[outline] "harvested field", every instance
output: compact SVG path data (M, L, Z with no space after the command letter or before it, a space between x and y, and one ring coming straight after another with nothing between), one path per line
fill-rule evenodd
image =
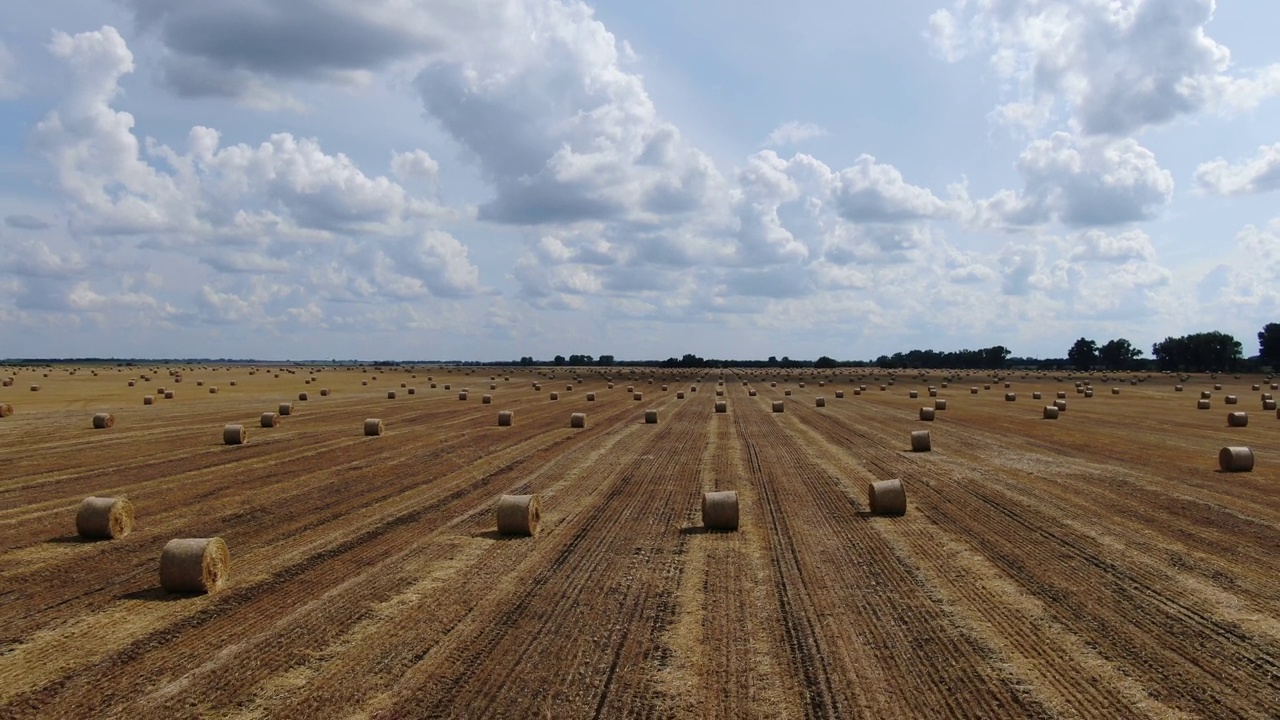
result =
M0 368L17 381L0 394L15 410L0 425L0 717L453 717L1280 718L1280 419L1266 412L1243 428L1195 408L1196 393L1216 381L1154 376L1117 394L1077 395L1057 422L1042 421L1043 403L1005 402L1005 391L1053 395L1073 378L898 374L893 391L832 396L832 389L885 385L888 375L791 374L608 369L564 373L429 367L394 369L186 368L223 389L139 402L171 382L167 369L100 367L96 376L59 369ZM226 587L209 595L169 595L158 586L160 550L173 537L225 539L232 567ZM84 541L76 534L76 509L89 496L128 498L134 509L134 531L115 540ZM503 494L539 496L540 524L534 537L499 535L493 509ZM736 532L706 531L701 520L703 493L736 490L741 518ZM890 477L904 480L908 510L903 517L870 516L866 488ZM296 397L309 376L334 391L295 405L278 426L260 427L260 417ZM1216 380L1247 409L1261 407L1257 376ZM1217 452L1227 445L1253 448L1252 472L1220 473ZM624 388L651 380L699 390L687 399L659 391L637 404ZM927 424L907 391L932 387L950 404ZM506 374L489 406L448 389ZM387 402L411 371L441 385ZM222 444L227 423L252 428L244 446ZM911 430L930 430L931 452L911 453ZM707 400L721 379L731 412L716 413ZM554 403L532 383L565 384L575 385ZM95 431L85 418L97 411L113 413L114 427ZM372 416L385 421L385 435L366 438L361 424ZM520 422L498 427L493 406L513 411ZM565 415L590 410L585 429L571 429Z

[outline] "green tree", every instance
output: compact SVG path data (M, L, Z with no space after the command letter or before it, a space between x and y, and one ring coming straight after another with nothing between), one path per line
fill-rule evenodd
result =
M830 357L823 355L816 360L814 364L814 368L820 368L825 369L837 367L837 361Z
M556 366L563 366L566 362L566 358L562 355L556 355L553 360L553 364Z
M1068 353L1068 358L1077 370L1086 371L1092 368L1097 363L1098 357L1098 348L1095 341L1081 337L1073 344Z
M1109 340L1098 351L1098 358L1104 367L1109 370L1123 370L1131 366L1133 361L1141 357L1143 352L1135 347L1125 338Z
M1273 371L1280 366L1280 323L1267 323L1257 335L1259 343L1259 353L1262 363L1271 366Z

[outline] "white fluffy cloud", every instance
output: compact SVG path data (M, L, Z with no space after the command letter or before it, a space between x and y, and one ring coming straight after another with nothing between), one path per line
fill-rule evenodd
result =
M1196 170L1195 177L1201 190L1218 195L1245 195L1269 192L1280 189L1280 143L1272 145L1260 147L1256 156L1239 164L1233 165L1221 158L1200 165Z
M765 145L774 147L786 145L795 145L810 139L827 136L827 131L814 123L795 121L788 121L781 124L772 131L765 140Z
M1021 226L1057 221L1069 226L1101 226L1149 220L1171 199L1174 185L1171 173L1160 167L1153 153L1132 139L1080 138L1059 131L1049 138L1032 142L1019 158L1016 168L1026 184L1020 193L1005 191L979 204L978 216L982 222Z
M1280 93L1280 64L1254 70L1237 70L1231 66L1229 50L1208 36L1206 29L1215 9L1215 0L1042 0L1035 2L1000 0L977 2L957 0L951 9L940 9L930 19L930 33L935 47L945 59L955 62L966 56L984 54L997 76L1014 90L1015 97L996 111L996 118L1038 125L1062 105L1086 134L1125 135L1203 110L1238 112L1256 107L1263 99Z

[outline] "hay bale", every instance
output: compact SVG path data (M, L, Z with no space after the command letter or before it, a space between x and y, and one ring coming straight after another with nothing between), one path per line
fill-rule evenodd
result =
M12 405L8 403L0 403L0 417L7 417L13 414L14 410Z
M225 543L220 537L208 538L173 539L168 542L163 549L160 562L160 582L163 589L171 593L211 593L220 590L228 580L230 568L229 553Z
M1037 391L1036 391L1032 393L1032 398L1035 400L1041 400L1042 398L1042 393Z
M134 513L132 504L126 499L110 497L88 497L83 500L78 510L75 521L77 532L82 538L95 539L112 539L124 537L132 531L134 523Z
M1228 426L1233 427L1245 427L1248 423L1248 416L1247 412L1238 411L1229 413L1227 417Z
M412 387L408 387L410 388L407 388L407 394L410 395L415 395L416 393L416 388Z
M723 388L717 388L715 392L716 397L717 396L724 396L724 392Z
M815 397L815 406L820 408L826 405L825 397Z
M570 428L585 428L586 418L586 413L573 413L570 417Z
M1211 405L1210 400L1204 399L1200 399L1197 403L1197 410L1206 410L1210 409Z
M1049 406L1045 406L1043 410L1043 419L1056 420L1059 416L1059 408L1055 405L1051 405Z
M890 479L870 483L868 489L868 496L870 511L874 515L901 516L905 514L907 508L906 503L905 487L900 479Z
M934 421L936 412L935 408L929 407L921 407L919 411L919 419L922 421Z
M978 394L979 390L980 389L976 386L971 386L970 390L971 394Z
M486 395L482 395L482 404L492 404L492 396L488 394L484 394Z
M784 401L778 400L772 401L772 412L776 413L780 413L784 412Z
M369 418L364 421L363 428L365 436L372 436L374 437L383 435L385 431L385 426L382 420L377 418Z
M589 402L594 402L596 399L596 393L592 392L588 392L585 399Z
M247 432L243 425L237 424L229 424L224 426L223 437L224 444L229 445L239 445L245 443L247 439Z
M737 491L716 491L703 494L701 510L703 526L709 530L721 530L730 531L737 530L739 526L739 507Z
M495 509L496 523L498 532L504 535L512 535L531 536L536 535L540 521L540 504L538 495L501 495Z
M644 420L646 424L658 424L658 411L655 409L650 409L645 411Z
M1175 392L1182 392L1184 389L1182 385L1175 385L1174 388Z
M111 413L103 412L99 412L94 415L92 419L92 427L95 429L105 429L114 427L115 419Z
M786 396L790 396L792 395L792 391L790 389L786 389L784 392L785 397Z
M1120 393L1120 388L1114 386L1111 390L1111 394L1115 395L1119 395Z
M685 392L681 391L676 392L676 398L679 399L685 399Z
M513 425L514 415L513 411L507 410L503 410L498 413L498 426L503 427L509 427Z
M32 384L31 386L30 384L30 391L32 392L36 392L40 390L40 385L36 384Z
M633 400L637 401L641 401L643 398L643 396L641 392L637 392L633 393Z
M919 396L919 392L916 390L913 390L909 391L909 398L912 399L917 399Z
M626 392L630 393L634 393L635 391L634 385L628 385L626 389Z
M212 385L209 389L209 393L212 394L217 394L218 392L218 387Z
M1219 465L1221 470L1225 472L1251 472L1254 465L1254 456L1252 450L1247 447L1222 447L1219 453Z
M280 414L273 412L264 412L260 418L260 425L264 428L271 428L278 427L280 423Z
M1217 383L1216 382L1213 386L1213 390L1217 391L1221 391L1222 389L1222 385Z
M1262 406L1263 410L1271 411L1277 409L1277 404L1276 400L1272 399L1267 399L1262 401Z
M549 400L553 401L557 401L559 398L559 393L557 392L551 392L549 395Z
M770 382L770 386L771 388L775 388L777 387L777 383L775 382Z
M935 399L934 408L939 411L945 411L947 408L947 400L939 398L940 399Z
M302 392L298 394L298 401L309 401L309 396L307 392Z
M130 380L129 382L128 380L128 387L135 387L136 383L134 380ZM3 385L7 387L7 386L11 385L11 382L7 381Z
M292 415L293 408L292 403L280 403L278 410L279 415L283 416L287 416Z
M458 401L466 401L468 398L468 391L464 390L458 393Z
M1206 390L1207 391L1202 391L1200 395L1201 399L1211 399L1211 392Z
M910 435L912 452L927 452L931 451L931 442L929 430L918 430L912 431Z
M714 413L727 413L727 401L721 400L717 400L714 404Z
M838 399L842 399L846 396L845 395L843 390L836 390L835 393L835 397Z
M1067 404L1066 400L1055 400L1054 405L1058 410L1060 412L1065 412L1067 409Z
M153 405L155 401L155 397L152 395L146 395L143 399L144 405Z
M1012 402L1016 401L1016 393L1010 392L1005 393L1005 401Z
M1225 404L1232 405L1238 404L1238 397L1234 395L1225 395L1224 400Z
M1057 399L1064 399L1068 396L1067 395L1065 391L1057 391L1056 396Z

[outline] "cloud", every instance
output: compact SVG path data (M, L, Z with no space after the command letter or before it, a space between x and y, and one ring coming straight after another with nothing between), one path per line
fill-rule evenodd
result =
M1170 201L1174 187L1171 173L1160 167L1153 153L1132 139L1080 138L1058 131L1049 138L1032 142L1019 158L1016 168L1026 184L1020 193L1004 191L978 204L977 213L980 221L1013 226L1025 226L1057 221L1072 227L1114 225L1152 219L1160 208Z
M1140 230L1131 230L1112 235L1099 230L1090 230L1076 235L1072 240L1075 247L1068 257L1074 261L1101 262L1115 263L1135 260L1151 262L1155 260L1156 252L1148 236Z
M847 220L863 222L894 222L942 216L948 211L947 205L927 189L906 183L901 173L894 166L878 163L874 157L864 154L857 158L854 165L839 172L833 192L835 202L841 216Z
M42 230L52 228L52 224L32 215L26 214L13 214L5 216L5 224L9 227L17 229L30 230Z
M25 87L18 81L18 72L16 60L5 44L0 41L0 100L9 100L14 99L22 95Z
M1199 165L1194 174L1201 191L1219 195L1245 195L1265 193L1280 189L1280 143L1260 147L1256 156L1237 165L1232 165L1222 158Z
M766 139L764 145L769 146L795 145L810 139L827 136L827 131L816 124L796 121L786 121L773 130Z
M1085 134L1126 135L1200 111L1241 112L1256 107L1262 100L1280 93L1280 64L1243 72L1232 68L1229 50L1206 34L1215 6L1214 0L1181 0L1100 2L1072 0L1043 0L1039 2L969 2L957 0L950 9L939 10L931 16L929 35L938 54L952 62L984 52L994 73L1014 90L1016 97L995 112L997 118L1028 121L1036 126L1048 118L1055 106L1063 105Z

